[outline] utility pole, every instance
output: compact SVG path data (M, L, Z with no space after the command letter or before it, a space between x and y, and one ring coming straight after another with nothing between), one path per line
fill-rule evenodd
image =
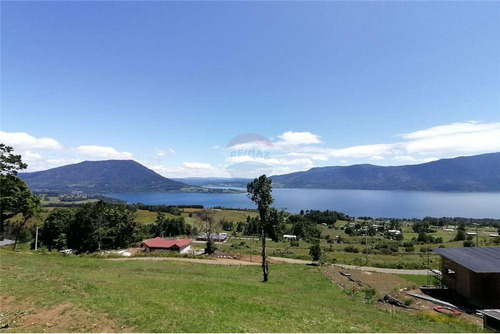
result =
M37 251L38 237L38 232L39 228L37 227L36 228L35 244L35 251Z
M369 227L365 226L365 252L366 264L368 264L368 243L367 238L368 232L368 228Z
M476 229L476 247L479 247L478 236L478 226L479 224L477 223L472 224L475 225Z

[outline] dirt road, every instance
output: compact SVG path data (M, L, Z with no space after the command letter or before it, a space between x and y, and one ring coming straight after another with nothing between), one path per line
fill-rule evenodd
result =
M279 257L273 257L269 256L268 259L272 260L272 261L285 263L298 264L309 264L313 263L312 261L296 259Z
M381 268L372 267L358 266L352 265L338 264L334 264L334 266L335 266L347 269L352 269L364 271L383 273L394 274L407 274L420 275L424 275L428 274L426 269L419 270L407 269L403 269Z

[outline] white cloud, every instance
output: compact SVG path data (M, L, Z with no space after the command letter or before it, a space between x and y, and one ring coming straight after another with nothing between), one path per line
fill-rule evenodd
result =
M41 154L33 152L29 150L26 150L23 155L23 159L28 160L26 161L34 160L38 160L43 159L43 156Z
M24 132L8 132L0 131L0 142L13 147L16 151L39 150L62 150L64 146L54 139L46 137L37 138L28 134Z
M399 135L403 138L413 140L418 139L451 135L456 134L461 134L466 133L487 131L496 129L500 129L500 123L482 123L475 121L471 121L462 123L458 122L446 125L435 126L424 130L420 130L406 134Z
M373 156L380 156L390 154L394 148L394 144L375 144L371 145L362 145L349 147L341 149L330 149L325 151L330 157L343 158L349 157L350 158L369 158Z
M416 158L412 156L405 155L403 156L396 156L392 159L399 161L403 163L423 163L438 160L439 158L432 157L424 158Z
M208 163L190 162L184 162L180 165L185 168L198 169L211 169L212 167L212 165Z
M471 122L457 123L432 127L428 129L416 131L398 136L404 140L398 142L362 145L340 148L326 148L316 145L306 145L291 147L278 146L287 156L306 157L312 160L325 161L331 158L348 158L378 160L406 162L426 162L436 160L436 157L443 158L500 151L500 123L483 123L472 121Z
M429 154L445 156L450 156L460 154L474 154L500 151L500 123L495 123L499 125L493 127L491 123L489 126L479 126L475 131L471 131L469 126L467 131L450 133L439 135L430 134L428 138L421 135L417 139L402 143L403 149L407 152L413 154L427 155Z
M158 149L156 151L156 155L160 157L164 157L168 155L172 155L176 153L174 149L172 148L168 148L168 150L164 150Z
M313 134L310 132L302 132L286 131L277 137L281 139L275 144L282 146L293 146L302 145L317 144L321 143L320 136Z
M85 145L76 147L76 151L80 154L96 158L115 159L132 159L133 157L132 153L126 152L120 152L115 149L111 147L104 146L90 145Z

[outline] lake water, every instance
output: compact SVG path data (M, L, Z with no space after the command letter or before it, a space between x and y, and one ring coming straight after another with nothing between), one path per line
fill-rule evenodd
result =
M289 212L297 213L302 209L333 210L340 211L352 216L392 217L397 218L422 218L426 216L439 217L500 218L500 193L486 193L399 191L367 190L296 189L278 188L273 190L273 196L275 200L273 206L279 209L284 208ZM109 196L123 200L129 203L159 204L174 205L201 205L209 207L219 206L233 208L255 208L254 204L248 199L246 193L234 194L171 193L143 193L141 194L110 194Z

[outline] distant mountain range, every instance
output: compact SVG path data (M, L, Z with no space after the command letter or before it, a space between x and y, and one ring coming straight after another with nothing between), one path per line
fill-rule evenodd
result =
M229 187L246 188L247 184L254 179L248 178L229 178L207 177L190 177L188 178L172 178L173 180L185 183L189 185L207 187Z
M138 163L132 160L108 160L106 161L85 161L80 163L68 165L43 171L28 173L19 173L20 178L24 180L32 191L41 192L46 192L69 193L73 191L80 191L87 194L120 193L159 192L179 191L184 188L189 186L183 183L166 178Z
M367 164L314 168L307 171L275 176L271 177L275 187L290 188L352 189L393 190L465 191L500 191L500 152L473 156L439 160L423 164L385 167ZM231 190L210 189L202 187L244 187L252 179L212 178L197 178L171 179L164 177L132 160L108 160L106 161L88 161L32 173L20 173L19 176L27 183L31 190L39 193L46 192L69 193L77 191L87 194L126 193L151 193L180 191L185 192L235 192Z
M298 188L349 189L384 190L415 190L438 191L500 191L500 153L492 153L473 156L444 159L416 165L394 166L378 166L367 164L344 166L313 168L308 171L272 176L273 183L277 187Z

